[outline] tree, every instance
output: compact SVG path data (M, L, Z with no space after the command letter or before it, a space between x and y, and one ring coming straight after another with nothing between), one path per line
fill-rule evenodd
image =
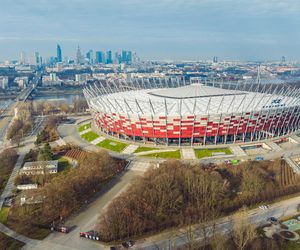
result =
M245 249L247 245L257 237L257 234L255 226L248 220L247 215L244 211L243 211L236 213L233 218L234 222L232 233L232 237L233 241L238 249L241 250Z

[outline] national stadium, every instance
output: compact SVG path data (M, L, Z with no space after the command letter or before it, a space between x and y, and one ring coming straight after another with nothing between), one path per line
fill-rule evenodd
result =
M104 133L122 139L145 143L150 142L158 145L179 146L189 145L190 146L239 143L263 140L286 135L299 129L300 107L299 89L280 84L242 83L218 83L210 82L202 83L198 81L186 81L182 78L146 79L136 79L99 82L84 89L84 94L96 125Z

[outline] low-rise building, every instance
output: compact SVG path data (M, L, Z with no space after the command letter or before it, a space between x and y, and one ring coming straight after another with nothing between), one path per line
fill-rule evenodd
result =
M30 162L26 162L23 167L23 169L22 167L19 172L22 176L22 174L27 175L42 175L46 173L52 174L56 174L58 171L58 161L56 160L54 161L42 161Z
M0 88L5 89L9 88L8 87L8 83L9 81L7 76L0 76Z

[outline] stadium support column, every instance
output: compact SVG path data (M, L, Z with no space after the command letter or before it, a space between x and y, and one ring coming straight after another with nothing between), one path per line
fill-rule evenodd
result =
M182 99L180 99L180 105L179 109L180 119L180 125L179 140L179 147L181 147L181 135L182 129L181 131L182 127Z
M193 110L193 114L194 118L193 123L192 133L191 142L191 146L193 146L194 137L195 129L196 115L197 98L195 98Z
M166 145L168 146L169 143L168 138L168 110L167 105L166 98L164 98L165 110L165 119L166 133Z
M222 112L220 112L218 124L217 133L216 133L214 141L215 145L217 144L217 140L219 132L220 124L222 120ZM222 106L222 104L224 100L224 95L223 95L219 105L216 113L218 114L220 109Z
M206 122L205 133L204 138L203 145L206 145L206 140L207 130L209 119L209 108L211 101L212 97L209 98L211 99L209 99L206 111L207 118Z

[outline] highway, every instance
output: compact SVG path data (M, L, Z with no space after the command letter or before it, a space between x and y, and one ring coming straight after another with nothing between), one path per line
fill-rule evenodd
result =
M5 147L6 145L5 140L6 140L5 136L14 116L15 109L24 103L32 92L36 87L41 77L41 73L38 73L33 79L27 87L27 88L22 91L17 97L15 102L11 102L2 113L0 116L0 146Z

